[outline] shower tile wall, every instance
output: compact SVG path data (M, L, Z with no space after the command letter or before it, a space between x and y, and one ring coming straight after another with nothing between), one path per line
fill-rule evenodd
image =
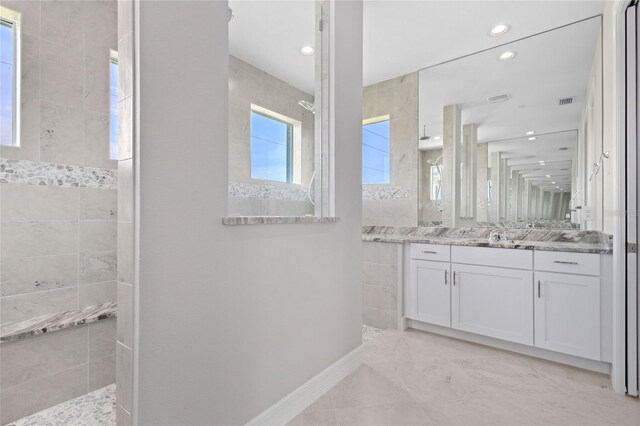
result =
M418 224L417 148L418 130L417 72L365 87L363 102L363 118L367 119L390 114L390 185L363 185L363 225L414 226Z
M401 244L374 242L362 242L362 249L363 317L363 324L382 329L397 329L398 297L398 291L401 273L398 259L403 246Z
M103 303L116 300L116 236L117 198L116 161L109 159L109 77L110 49L116 49L116 1L2 1L2 6L22 13L21 100L20 147L0 146L0 322L18 321L39 315ZM0 345L2 363L0 382L1 423L39 410L113 382L115 378L115 320L97 324Z
M228 210L230 216L300 215L313 214L313 207L307 200L307 189L313 173L314 151L314 115L297 104L301 99L312 103L314 97L231 55L229 61L230 98L229 125L229 201ZM301 143L301 184L289 184L255 179L251 179L250 126L251 103L298 121L302 122Z

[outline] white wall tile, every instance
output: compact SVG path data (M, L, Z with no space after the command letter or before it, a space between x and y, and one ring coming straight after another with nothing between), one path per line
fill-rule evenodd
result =
M2 296L6 296L30 293L66 287L72 287L78 285L78 254L73 254L62 255L44 256L10 259L3 259L0 271L0 288Z
M76 221L25 221L23 222L4 222L0 224L2 235L0 242L1 254L3 259L33 256L37 256L78 253L78 226Z
M37 316L74 309L78 308L78 289L77 286L19 295L0 297L0 323L4 324L8 322L25 320Z

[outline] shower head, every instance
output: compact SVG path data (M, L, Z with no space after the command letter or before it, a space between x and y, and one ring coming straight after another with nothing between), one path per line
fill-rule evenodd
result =
M429 140L430 138L430 136L426 135L426 125L424 125L423 136L419 139L420 141Z
M298 104L306 110L312 113L313 114L315 114L315 105L312 103L304 100L300 100L299 102L298 100Z

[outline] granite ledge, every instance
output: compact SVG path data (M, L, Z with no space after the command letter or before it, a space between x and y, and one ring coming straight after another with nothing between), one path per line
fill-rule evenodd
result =
M340 221L340 219L336 217L297 216L233 216L231 217L226 217L222 219L222 224L227 226L248 225L277 224L317 223L335 223Z
M430 238L422 236L412 236L385 234L364 234L361 241L370 242L399 243L421 243L460 246L501 248L527 250L571 252L580 253L588 253L609 254L613 252L612 247L601 244L589 243L554 242L542 241L506 241L495 243L490 243L486 240L476 239Z
M114 317L117 315L117 302L105 303L107 304L96 305L80 309L75 309L57 313L44 315L21 321L9 323L4 325L0 328L0 342L6 342L19 340L28 337L65 329L81 325L88 324Z

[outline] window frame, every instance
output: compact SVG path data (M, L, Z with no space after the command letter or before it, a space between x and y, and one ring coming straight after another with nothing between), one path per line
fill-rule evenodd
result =
M281 184L301 184L300 161L296 161L300 159L301 131L301 122L263 107L259 106L255 104L251 104L250 109L249 150L250 154L249 165L249 176L251 180ZM253 136L253 130L251 124L251 117L253 113L274 121L287 125L287 144L286 167L286 181L274 180L254 177L251 161L253 154L251 151L251 140Z
M380 123L388 120L389 126L389 135L388 139L389 143L388 162L388 170L389 168L388 178L387 182L369 183L364 183L364 177L363 170L361 170L361 177L363 185L391 185L392 181L391 164L391 119L390 114L386 114L362 120L362 128L367 125ZM364 143L364 139L361 143L361 149L363 149ZM361 165L364 169L364 160Z
M0 144L0 146L18 148L21 146L20 131L21 81L21 14L5 7L0 6L0 25L8 26L12 29L13 35L13 71L12 82L13 86L12 107L12 140L10 145L6 144Z

